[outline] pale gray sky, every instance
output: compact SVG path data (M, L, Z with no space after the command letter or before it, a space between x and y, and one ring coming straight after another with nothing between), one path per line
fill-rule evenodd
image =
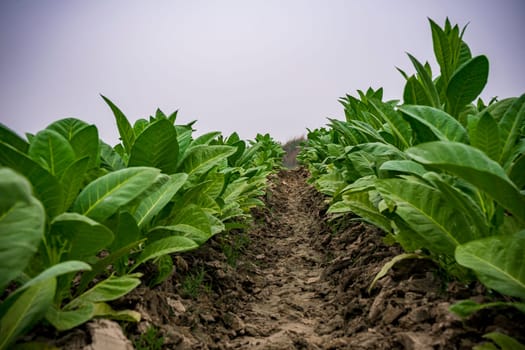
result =
M304 133L306 129L325 125L328 117L342 118L343 113L337 99L356 90L384 86L386 98L401 98L404 80L394 67L399 67L410 73L414 71L406 55L409 51L421 61L429 60L435 68L428 17L442 25L446 16L462 27L469 23L465 37L474 55L486 53L490 62L489 82L482 96L486 98L516 96L525 92L525 0L415 0L411 1L387 0L163 0L142 1L122 0L1 0L0 5L0 121L19 133L39 131L56 119L72 116L97 125L102 139L111 144L117 143L117 130L112 114L98 94L103 94L113 100L132 121L150 115L159 107L167 113L180 109L179 122L184 123L196 119L198 134L217 129L227 135L237 130L243 138L253 139L257 133L269 133L281 142Z

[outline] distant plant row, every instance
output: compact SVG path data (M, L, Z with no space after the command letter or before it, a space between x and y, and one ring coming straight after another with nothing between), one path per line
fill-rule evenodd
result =
M257 135L254 141L245 142L235 133L226 138L216 131L194 138L192 124L176 125L177 112L167 116L159 110L147 120L139 119L132 126L120 109L104 97L114 114L122 142L113 148L99 139L97 127L73 118L58 120L40 132L25 139L0 124L0 296L0 349L8 349L18 337L42 319L59 330L71 329L95 317L104 317L137 322L141 315L131 310L113 310L108 303L127 294L143 282L153 286L165 280L173 271L172 254L196 249L216 234L238 226L250 216L250 209L263 204L258 197L264 194L267 175L280 166L283 153L282 147L268 135ZM145 263L154 264L156 273L143 276L140 272Z
M440 75L434 76L429 63L424 64L408 54L416 72L412 76L400 70L406 81L402 101L382 101L382 89L359 91L359 97L347 96L339 100L344 107L346 121L330 120L328 127L309 131L308 138L299 156L300 162L308 166L313 182L320 191L330 197L330 214L341 215L350 212L383 229L389 242L400 244L406 253L396 257L381 271L376 280L384 276L392 265L403 259L433 259L451 276L465 282L477 279L488 288L510 297L509 302L479 305L472 301L464 301L453 306L452 310L464 317L484 307L511 306L525 311L525 96L490 101L487 105L478 97L487 82L489 67L488 59L482 55L473 57L469 48L462 38L464 32L447 20L443 28L430 20L434 51ZM502 334L490 334L491 339L501 346L510 339Z

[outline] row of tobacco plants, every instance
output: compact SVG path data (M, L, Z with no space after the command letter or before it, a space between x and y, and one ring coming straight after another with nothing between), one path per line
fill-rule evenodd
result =
M267 175L281 164L283 150L269 135L258 135L254 141L245 142L235 133L226 138L216 131L194 138L192 124L176 125L176 112L168 116L159 110L147 120L139 119L132 125L121 111L108 99L104 98L115 116L121 142L113 148L99 139L96 126L71 118L56 121L43 130L24 139L4 126L0 127L0 335L0 349L7 349L26 331L37 322L45 322L60 330L68 330L98 316L129 321L138 321L141 315L131 310L113 310L108 303L125 295L142 283L153 286L165 280L173 271L171 254L196 249L216 234L237 226L248 218L250 208L263 204L258 198L264 193ZM141 276L141 266L146 263L156 265L156 275Z
M465 317L483 307L512 306L525 311L525 96L490 101L488 105L478 98L488 79L489 63L484 55L473 57L467 44L462 40L463 32L447 20L443 28L430 20L433 46L440 73L434 77L429 63L424 64L409 54L409 58L415 68L415 75L409 75L400 70L406 81L402 101L382 101L382 89L360 92L358 97L348 96L341 98L346 120L330 120L328 127L309 131L308 138L299 156L300 161L309 167L315 187L330 198L329 212L337 216L352 212L385 231L387 241L400 244L405 252L386 265L375 280L384 275L393 264L403 259L433 259L450 276L466 283L477 279L488 288L507 297L507 301L480 305L468 300L452 306L452 310ZM490 335L501 344L504 334Z

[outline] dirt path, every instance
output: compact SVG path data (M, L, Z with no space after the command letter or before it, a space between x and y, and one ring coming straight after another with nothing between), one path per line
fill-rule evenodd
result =
M311 245L311 232L318 232L320 224L318 213L312 212L317 207L308 205L308 191L304 177L296 172L283 172L277 182L273 184L271 197L268 201L269 211L273 214L267 225L260 228L257 237L257 252L256 259L264 262L255 273L261 277L258 282L259 292L239 309L247 328L257 329L257 336L249 335L236 338L227 346L233 348L256 349L321 349L325 343L335 340L323 334L324 324L328 321L329 311L335 309L322 296L329 287L328 283L322 280L323 269L322 265L323 255Z

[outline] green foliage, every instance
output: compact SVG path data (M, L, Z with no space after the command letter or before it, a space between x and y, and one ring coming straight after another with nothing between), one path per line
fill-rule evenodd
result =
M462 265L472 269L476 274L481 282L488 287L497 291L503 294L520 298L525 300L525 269L523 260L525 248L525 230L506 236L493 236L478 240L473 240L458 247L455 252L456 260Z
M206 291L211 287L205 284L206 271L202 267L190 273L184 277L182 284L182 294L185 296L190 297L194 299L198 297L201 292Z
M162 350L164 342L164 337L160 333L158 329L152 326L150 326L147 330L136 339L133 340L133 345L136 350Z
M283 152L281 146L268 135L257 135L256 140L247 143L234 134L224 139L219 132L212 132L193 138L193 122L185 125L175 125L177 112L167 115L159 110L147 119L139 119L132 125L122 111L107 98L102 97L113 111L122 142L113 147L99 140L97 127L73 118L61 119L25 140L4 126L0 125L0 261L0 292L9 287L6 298L0 306L0 327L1 349L9 347L19 336L42 318L59 330L68 330L96 317L105 317L133 322L140 321L140 313L128 310L114 310L107 303L128 293L141 283L141 268L144 263L157 265L157 274L147 275L147 283L154 286L167 278L174 271L171 255L196 249L211 237L250 218L250 208L263 204L257 197L264 195L267 175L279 168Z
M476 277L489 288L521 300L525 299L523 287L523 235L525 227L524 173L525 169L525 96L498 101L493 99L488 106L482 101L473 103L486 84L489 68L486 56L472 56L469 48L463 40L463 31L446 20L443 29L430 19L434 51L441 74L434 77L430 65L408 55L417 73L411 76L400 70L406 81L402 105L396 101L382 101L382 89L358 91L359 97L346 96L340 99L345 111L345 121L330 119L329 127L310 131L298 159L310 169L312 181L318 190L330 197L329 213L339 216L352 212L383 229L390 239L401 245L407 251L399 258L419 256L432 259L451 275L466 282Z

